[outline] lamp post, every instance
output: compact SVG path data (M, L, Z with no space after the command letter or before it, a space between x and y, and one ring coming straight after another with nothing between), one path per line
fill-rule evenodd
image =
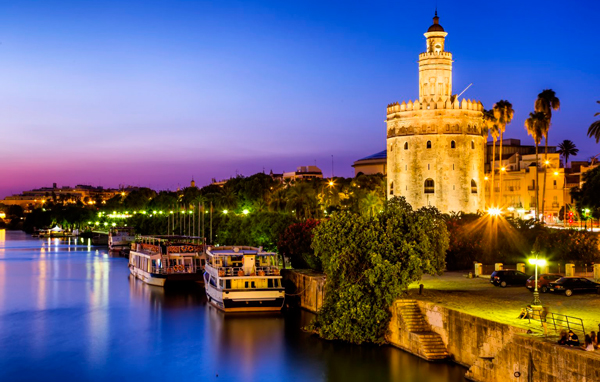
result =
M535 286L533 294L534 298L532 306L542 306L542 304L539 298L538 285L538 265L542 266L546 265L546 260L544 259L538 259L536 255L536 258L529 259L529 263L533 265L535 265Z

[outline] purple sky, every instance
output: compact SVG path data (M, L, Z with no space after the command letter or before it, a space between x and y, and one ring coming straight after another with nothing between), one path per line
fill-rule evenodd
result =
M291 171L301 165L318 165L329 176L333 154L335 176L353 176L352 161L385 149L385 112L387 103L417 98L418 56L425 48L424 33L431 23L435 3L376 2L333 2L229 1L45 1L0 3L0 197L42 186L88 184L115 187L121 184L174 189L188 184L193 175L200 187L216 179L262 171ZM487 109L501 98L512 102L517 115L505 134L531 144L522 125L541 89L554 88L564 107L555 114L550 137L551 145L570 138L581 150L576 159L585 159L600 152L600 147L585 134L600 106L600 53L595 39L600 2L566 2L553 1L505 1L501 7L491 2L438 2L440 21L448 33L446 48L454 54L454 94L474 83L463 97L481 100Z

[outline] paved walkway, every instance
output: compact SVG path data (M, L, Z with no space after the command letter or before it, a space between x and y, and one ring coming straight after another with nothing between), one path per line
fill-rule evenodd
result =
M409 289L409 297L431 301L443 306L494 321L531 329L540 335L542 331L540 323L517 319L522 307L532 303L533 297L532 293L525 287L511 287L503 288L494 286L489 282L489 278L481 278L469 279L465 277L466 272L448 272L439 277L425 276L421 282L425 286L423 295L418 294L419 283L412 284ZM564 294L540 293L540 298L544 306L548 306L551 312L577 317L583 319L586 332L594 331L598 334L598 326L600 322L600 294L575 294L568 298Z

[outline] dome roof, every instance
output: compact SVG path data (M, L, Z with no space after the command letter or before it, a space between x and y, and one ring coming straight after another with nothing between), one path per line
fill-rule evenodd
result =
M443 27L439 24L439 18L437 15L437 11L436 9L435 15L433 19L433 23L429 28L427 31L428 32L443 32L445 31Z

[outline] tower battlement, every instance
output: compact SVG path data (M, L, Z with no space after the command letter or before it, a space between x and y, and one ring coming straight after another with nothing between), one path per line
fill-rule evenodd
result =
M404 100L401 104L397 102L388 104L387 109L387 119L393 119L396 117L402 117L406 112L422 110L436 110L445 109L449 110L453 109L458 110L470 110L483 112L484 108L482 103L479 101L462 98L462 102L455 98L454 103L449 99L444 99L440 97L437 102L432 99L426 99L421 102L417 98L414 102L410 99L407 104Z
M419 59L436 58L452 58L452 53L447 51L443 51L437 52L433 51L435 52L426 52L419 54Z

